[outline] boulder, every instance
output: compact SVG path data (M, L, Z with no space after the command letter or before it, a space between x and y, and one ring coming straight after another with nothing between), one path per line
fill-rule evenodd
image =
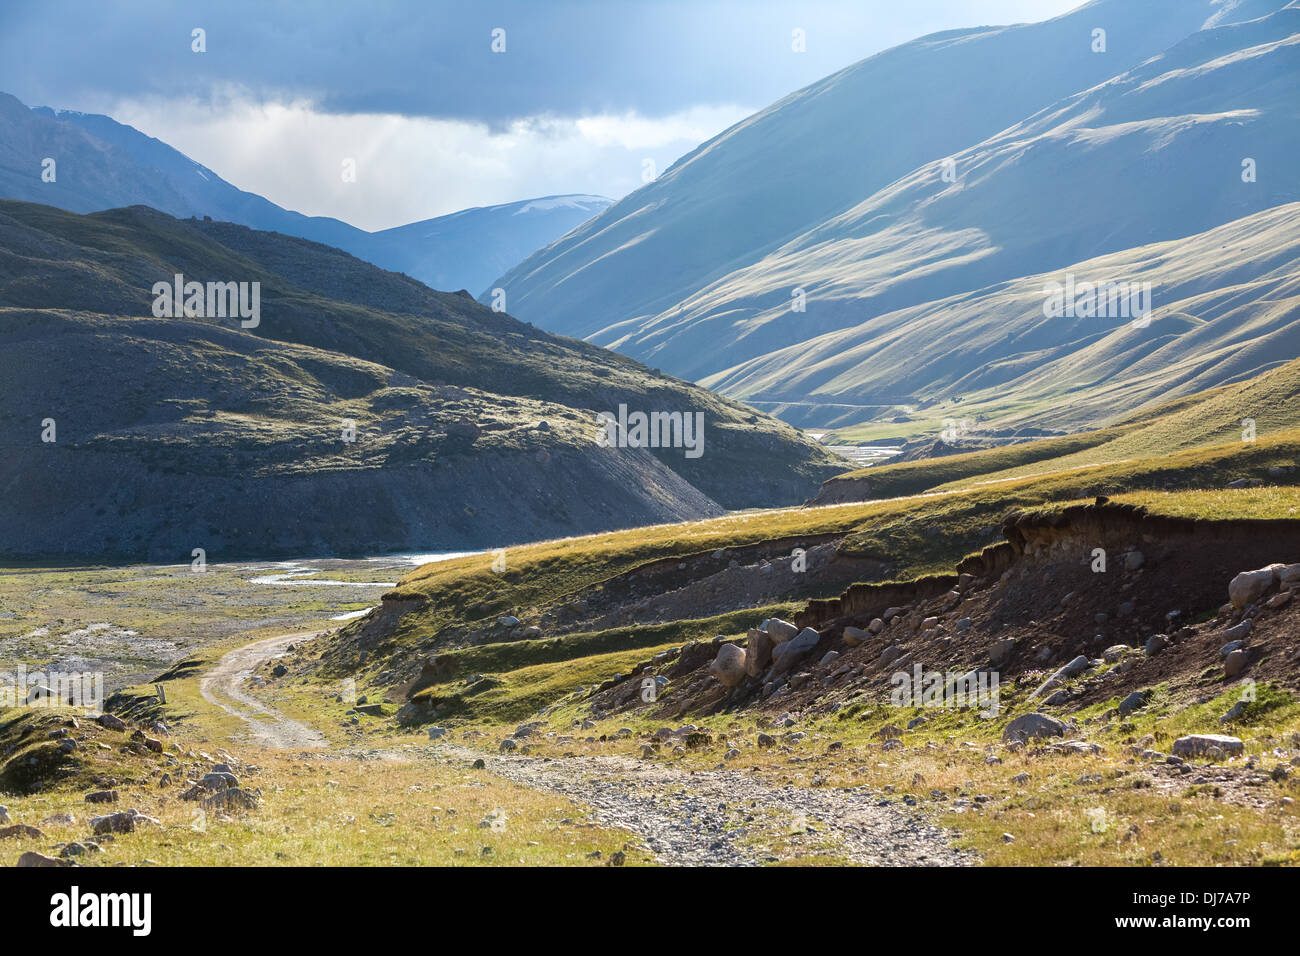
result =
M1286 566L1275 564L1264 568L1241 572L1234 577L1229 584L1229 599L1234 608L1240 610L1251 604L1255 603L1277 584L1278 572Z
M845 644L850 647L855 647L861 645L872 636L872 632L853 626L846 626L843 630L843 639Z
M34 839L41 839L44 835L40 829L29 825L21 824L13 824L0 829L0 840L11 839L21 839L25 838Z
M140 814L135 808L125 811L92 818L89 821L93 832L97 835L125 833L131 833L139 826L145 824L161 825L156 819Z
M1172 754L1186 757L1203 755L1217 751L1226 755L1233 755L1243 753L1244 743L1240 738L1216 734L1194 734L1179 738L1173 743Z
M1266 602L1266 607L1274 610L1279 609L1287 605L1292 600L1293 592L1289 590L1285 590L1277 593L1270 597Z
M797 661L812 651L820 640L820 634L812 628L804 628L798 635L775 648L772 655L772 670L775 675L783 674L792 668Z
M868 630L873 634L878 634L883 631L886 622L880 618L873 618L868 625Z
M43 867L63 867L75 865L70 861L53 858L34 851L22 853L15 866L28 868Z
M1029 713L1016 718L1007 725L1003 734L1003 741L1026 741L1042 737L1063 736L1068 728L1065 722L1044 713Z
M260 801L256 793L247 789L229 788L212 794L202 801L201 806L208 810L222 810L227 811L250 810L256 809Z
M123 720L112 714L108 713L103 713L97 718L97 722L103 727L107 729L122 732L127 730L127 725Z
M730 688L737 686L744 681L747 675L746 666L746 650L737 645L728 643L720 646L717 656L709 666L709 673L725 686Z
M1103 660L1107 663L1116 663L1133 649L1127 645L1117 644L1106 648L1103 653Z
M1015 639L1011 638L1005 638L994 642L989 651L989 657L990 661L996 664L1006 660L1014 650L1016 645Z
M768 635L774 645L782 644L791 640L799 634L799 629L793 624L780 619L772 618L764 621L761 627Z
M199 786L206 791L215 792L239 786L238 780L232 773L215 771L205 774L199 781Z
M751 676L757 677L767 669L771 662L773 644L770 635L765 631L759 628L751 628L748 633L745 661L745 671Z
M1246 650L1238 649L1230 652L1226 657L1224 665L1225 677L1230 679L1238 676L1245 671L1248 664L1248 656Z
M1227 642L1238 641L1242 641L1249 636L1253 629L1253 623L1250 619L1246 619L1235 625L1224 630L1222 636Z
M1122 700L1118 706L1119 715L1124 716L1145 706L1148 702L1150 698L1150 690L1140 690L1130 694Z

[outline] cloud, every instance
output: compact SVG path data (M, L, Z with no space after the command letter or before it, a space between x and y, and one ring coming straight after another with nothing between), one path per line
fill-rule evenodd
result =
M338 114L323 112L312 101L258 102L242 91L226 89L213 102L196 99L130 99L104 102L93 107L168 143L234 184L304 214L332 216L373 231L481 205L561 193L590 193L618 198L641 185L642 161L649 158L661 172L681 155L754 111L744 106L697 106L656 119L629 112L572 119L543 116L515 120L499 130L481 122L383 114ZM355 160L356 182L344 182L341 172L345 159Z

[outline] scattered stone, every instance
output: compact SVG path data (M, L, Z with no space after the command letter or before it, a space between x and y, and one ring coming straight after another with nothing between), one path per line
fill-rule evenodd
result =
M98 716L97 721L102 728L121 732L126 731L128 726L123 720L112 714L105 713Z
M1235 625L1224 630L1221 636L1228 642L1239 640L1243 641L1250 635L1253 630L1253 623L1250 619L1246 619Z
M22 854L16 863L17 867L62 867L74 865L70 861L49 857L34 851L29 851Z
M873 632L852 626L846 626L843 631L843 639L845 644L850 647L855 647L860 645L866 641L872 636Z
M1063 736L1068 727L1064 722L1049 715L1038 713L1029 713L1014 719L1005 728L1002 740L1007 741L1017 740L1022 742L1040 737Z
M9 839L20 839L24 838L37 839L43 838L44 834L41 830L35 827L23 824L13 824L0 829L0 840Z
M1143 690L1135 691L1130 694L1121 701L1117 708L1120 715L1125 716L1145 706L1149 701L1151 696L1151 692L1148 688Z
M1244 743L1240 738L1215 734L1196 734L1178 738L1174 743L1172 750L1173 754L1186 757L1205 755L1215 750L1228 755L1235 755L1244 752Z
M209 810L252 810L258 807L260 800L256 793L250 790L238 788L230 788L214 793L201 801L201 806Z
M1238 649L1229 653L1226 658L1224 665L1225 677L1230 679L1238 676L1245 670L1248 665L1248 656L1246 651Z
M1103 660L1107 663L1116 663L1133 650L1128 645L1120 644L1107 647L1103 653Z
M130 809L126 811L91 818L90 823L93 832L97 835L134 832L137 826L144 824L160 825L158 820L139 813L136 809Z
M990 662L999 663L1005 660L1014 651L1016 644L1015 640L1011 638L1006 638L994 642L989 651Z

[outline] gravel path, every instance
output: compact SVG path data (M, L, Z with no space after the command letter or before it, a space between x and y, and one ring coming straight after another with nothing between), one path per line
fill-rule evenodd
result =
M923 824L894 805L880 805L880 795L863 788L844 789L765 786L744 772L723 770L689 772L617 755L550 759L516 756L491 756L450 743L431 747L436 754L455 761L484 759L488 770L518 783L559 793L591 808L598 822L636 833L664 865L755 866L770 859L766 851L753 845L758 829L776 822L780 832L789 833L810 828L815 832L802 839L854 864L888 866L952 866L976 864L975 856L952 848L943 829Z
M552 759L524 756L492 755L448 742L400 751L346 749L316 755L341 759L408 758L419 755L464 764L483 758L488 771L529 787L558 793L590 809L597 822L636 834L663 865L748 866L775 860L763 843L776 839L793 843L802 854L816 854L863 865L896 866L955 866L976 864L974 855L951 848L944 830L924 823L894 804L882 805L880 795L865 788L844 789L767 786L744 772L723 770L689 772L616 754ZM290 718L250 695L244 686L255 667L284 652L287 645L320 635L315 632L280 635L228 652L199 683L203 698L247 722L259 744L280 749L328 748L328 741L316 730Z
M326 631L320 631L281 635L243 646L224 655L212 670L200 679L200 693L204 699L246 722L251 729L253 738L261 745L277 749L320 748L328 746L326 738L316 730L283 714L249 694L244 686L254 669L265 661L283 654L288 645L317 637Z

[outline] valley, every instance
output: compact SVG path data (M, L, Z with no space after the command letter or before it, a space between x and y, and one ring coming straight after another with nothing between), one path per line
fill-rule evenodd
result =
M188 940L199 920L331 933L349 917L374 945L373 918L410 893L407 876L371 870L336 887L339 867L736 867L898 867L916 870L889 912L977 924L1015 909L1018 929L1121 928L1204 869L1240 919L1285 922L1285 894L1245 904L1254 881L1300 857L1300 0L970 0L961 4L499 4L487 13L457 2L302 11L230 0L203 8L204 26L111 3L112 30L91 30L27 3L0 28L0 123L0 870L21 869L6 906L41 918L48 889L139 888ZM555 904L519 882L456 896L484 901L530 928L521 901L568 914L591 896L555 880ZM168 868L247 868L209 895ZM337 895L336 917L297 919Z
M7 814L41 832L20 837L11 850L58 859L78 827L40 822L75 809L83 791L111 779L147 821L79 862L403 862L753 865L1286 864L1300 856L1294 794L1300 741L1295 552L1300 549L1300 432L1266 429L1256 439L1079 467L1059 467L1078 451L1059 439L866 470L900 477L887 498L765 511L456 555L249 564L5 571L3 646L46 666L60 635L110 622L160 648L148 677L126 684L147 662L131 657L105 709L162 742L138 752L82 713L34 709L3 720ZM897 699L898 672L998 675L995 700ZM221 763L246 793L195 827L170 790L215 773ZM76 718L78 747L20 785L13 781L47 732ZM378 764L393 785L378 790L363 777ZM400 849L384 835L391 826L413 835ZM1014 460L1030 472L996 479ZM1143 426L1158 433L1177 409Z

